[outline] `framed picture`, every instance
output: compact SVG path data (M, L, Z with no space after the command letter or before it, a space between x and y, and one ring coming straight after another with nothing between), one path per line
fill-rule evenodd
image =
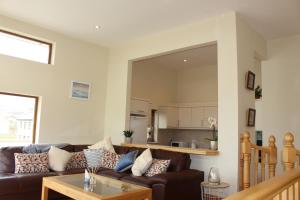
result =
M246 87L251 90L254 90L255 82L255 74L253 72L249 71L247 72L246 81Z
M88 83L81 82L77 81L71 81L71 98L82 100L88 100L90 95L90 89L91 85Z
M248 113L248 119L247 126L252 127L256 126L255 125L256 111L255 109L249 108Z

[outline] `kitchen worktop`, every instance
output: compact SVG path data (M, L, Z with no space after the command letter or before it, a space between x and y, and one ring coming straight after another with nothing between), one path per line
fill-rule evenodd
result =
M218 155L219 153L219 151L217 150L206 149L198 148L195 149L182 147L176 147L168 146L153 144L120 144L123 146L130 147L145 148L156 149L160 149L165 150L178 152L192 154L197 155L214 156Z

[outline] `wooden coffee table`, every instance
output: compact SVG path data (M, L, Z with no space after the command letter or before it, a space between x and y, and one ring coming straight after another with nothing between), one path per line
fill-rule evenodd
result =
M73 199L80 200L142 200L152 200L152 189L128 183L110 178L98 175L93 175L96 180L96 184L90 187L84 186L84 174L74 174L72 175L68 175L49 177L43 177L42 196L42 200L48 200L48 193L49 189L55 191Z

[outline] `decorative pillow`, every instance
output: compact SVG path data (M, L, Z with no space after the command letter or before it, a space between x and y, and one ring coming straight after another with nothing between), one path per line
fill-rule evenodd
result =
M46 153L29 154L19 153L14 153L15 159L15 173L44 173L49 172L49 168L48 167L49 163L48 154Z
M115 153L105 150L103 150L103 152L101 160L101 167L107 168L110 169L114 169L116 166L121 156L122 155L119 155Z
M170 160L165 160L153 159L152 163L148 170L146 171L145 176L150 177L155 176L153 175L160 174L166 172L170 164Z
M72 155L68 163L67 164L66 168L67 170L71 169L86 168L87 166L87 162L84 154L82 150L81 152L78 152L72 153Z
M145 173L152 163L152 155L150 149L146 149L135 161L132 167L132 172L134 176L141 176Z
M101 141L100 141L93 145L87 147L90 149L98 149L102 148L102 149L115 153L115 151L111 141L111 139L112 138L109 137L105 138Z
M132 151L122 156L114 169L115 171L119 172L123 172L131 168L132 167L138 153L138 151Z
M83 151L87 162L87 166L90 168L97 168L101 167L101 158L103 153L103 149L84 149L84 151Z
M48 153L49 159L49 165L51 170L56 171L64 171L68 162L70 159L72 155L72 153L66 151L53 146L52 145Z

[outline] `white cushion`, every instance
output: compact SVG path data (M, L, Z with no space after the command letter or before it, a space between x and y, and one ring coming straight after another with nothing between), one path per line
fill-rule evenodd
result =
M151 165L152 163L152 155L150 149L146 149L135 161L132 167L132 172L134 176L142 176L147 170Z
M72 155L73 154L66 151L53 146L52 145L48 153L49 161L49 167L54 171L64 171L68 162L70 159Z
M87 147L90 149L99 149L101 148L108 151L115 153L115 151L111 141L111 138L109 137L107 137L102 140L93 145Z

